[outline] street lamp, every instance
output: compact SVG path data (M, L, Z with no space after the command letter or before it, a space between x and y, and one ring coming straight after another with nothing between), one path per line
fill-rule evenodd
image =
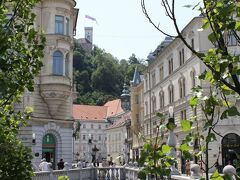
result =
M128 164L129 158L128 145L127 132L125 133L124 146L124 158L125 164Z
M175 127L176 127L175 123L173 107L171 105L169 108L169 116L167 126L169 130L169 134L167 142L167 144L171 149L169 154L172 158L176 158L176 136L174 132ZM174 162L170 169L171 171L170 175L178 175L180 174L178 170L176 169L175 164Z
M91 148L92 146L92 138L90 133L88 136L88 153L89 151L87 159L88 162L92 162Z

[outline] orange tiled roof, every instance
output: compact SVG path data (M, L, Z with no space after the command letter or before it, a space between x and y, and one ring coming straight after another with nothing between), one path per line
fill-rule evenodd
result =
M108 129L116 128L121 126L124 125L125 121L126 121L131 118L131 112L130 111L122 115L120 115L119 119L116 120L112 125L107 128Z
M105 107L109 107L107 109L107 117L110 117L120 113L124 111L123 110L121 107L121 100L119 99L115 99L117 100L109 101L105 104L104 105Z
M74 104L73 107L73 118L76 120L102 120L106 119L107 111L107 107L103 106L96 106L84 105L80 105Z

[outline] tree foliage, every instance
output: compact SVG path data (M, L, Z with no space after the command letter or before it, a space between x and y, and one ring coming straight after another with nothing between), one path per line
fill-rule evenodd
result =
M202 80L209 82L211 87L209 91L203 92L203 87L198 87L194 89L194 94L190 101L190 105L194 108L199 104L204 115L204 117L200 128L196 116L181 122L182 130L189 132L182 144L180 149L184 153L189 152L190 148L188 143L192 141L197 142L201 150L193 155L199 157L204 151L205 155L205 160L204 160L206 175L206 179L209 179L209 161L208 148L210 144L217 139L216 137L222 135L215 130L215 128L220 120L225 120L229 117L240 115L237 108L234 105L237 98L237 102L240 94L239 68L240 70L239 61L240 63L239 55L229 48L230 42L232 40L236 42L236 45L240 43L239 31L240 29L240 2L237 0L201 0L197 5L186 5L185 7L196 9L198 9L203 19L203 24L200 30L205 31L209 30L208 40L212 43L213 47L205 53L196 51L186 40L180 30L176 19L175 8L176 0L161 0L161 4L169 20L174 26L176 31L176 35L170 34L153 22L153 21L149 15L145 5L145 0L141 0L142 10L149 22L164 35L181 39L185 46L205 64L208 69L198 77ZM216 171L211 178L217 178L222 179Z
M142 72L145 67L141 60L137 59L134 54L127 60L123 59L120 61L110 54L99 48L95 46L93 50L90 54L85 53L83 49L76 43L74 54L74 80L76 84L78 94L77 103L83 104L102 105L108 101L114 99L119 98L122 92L123 88L124 82L128 84L133 77L134 71L137 65L139 71Z
M26 120L28 120L31 112L31 108L26 109L25 112L16 112L13 105L21 100L21 96L24 90L33 91L34 83L34 78L40 71L42 64L41 59L43 56L43 52L45 39L39 32L34 29L33 23L36 15L31 12L35 4L39 2L38 0L6 0L1 1L0 16L0 39L1 43L0 48L0 125L0 162L1 160L0 169L0 179L7 180L12 180L16 179L21 180L30 179L33 174L31 163L31 150L23 145L21 141L17 137L19 127L26 125Z

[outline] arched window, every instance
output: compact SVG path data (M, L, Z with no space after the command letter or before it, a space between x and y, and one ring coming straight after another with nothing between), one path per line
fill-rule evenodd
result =
M179 92L180 98L184 98L186 93L185 90L185 78L183 77L182 76L179 80Z
M68 78L69 76L69 69L70 65L69 58L69 53L66 54L65 65L65 74Z
M63 75L63 56L62 52L58 51L55 51L53 54L53 74L56 75Z
M230 164L234 166L236 166L237 156L240 152L240 136L238 134L232 133L228 133L230 134L225 135L222 140L222 162L223 166Z
M170 84L168 88L169 96L169 103L173 103L174 101L174 87L171 83L171 86Z
M162 89L159 94L160 105L160 109L164 107L164 91Z
M152 98L152 111L153 113L156 112L156 97L154 95Z
M196 74L194 68L190 73L191 81L192 84L192 88L194 88L196 84Z

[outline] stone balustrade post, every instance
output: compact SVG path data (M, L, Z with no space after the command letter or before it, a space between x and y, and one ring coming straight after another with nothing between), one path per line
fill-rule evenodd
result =
M236 171L235 167L231 165L226 165L223 169L223 174L225 175L229 175L231 178L232 179L234 180L235 179Z
M191 178L194 179L198 179L202 176L200 174L201 170L199 165L197 164L191 164L190 168L191 174Z

